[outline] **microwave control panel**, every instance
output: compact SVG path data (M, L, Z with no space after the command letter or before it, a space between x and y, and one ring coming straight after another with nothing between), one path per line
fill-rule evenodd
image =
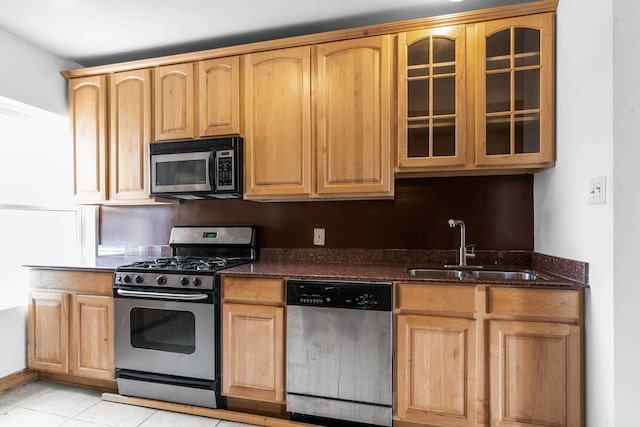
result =
M216 188L218 191L231 190L235 190L235 183L234 158L235 154L233 150L216 151Z

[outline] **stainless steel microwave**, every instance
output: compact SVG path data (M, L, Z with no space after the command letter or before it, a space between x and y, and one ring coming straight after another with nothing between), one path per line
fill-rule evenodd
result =
M243 159L242 138L238 136L218 138L194 140L158 142L150 144L150 169L151 195L180 200L217 199L242 198L243 179L242 166Z

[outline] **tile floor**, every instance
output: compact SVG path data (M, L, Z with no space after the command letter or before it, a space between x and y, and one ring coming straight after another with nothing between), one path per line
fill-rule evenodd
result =
M215 419L104 401L102 401L100 391L70 386L38 380L0 395L0 427L52 427L56 426L73 427L187 427L247 427L251 425Z

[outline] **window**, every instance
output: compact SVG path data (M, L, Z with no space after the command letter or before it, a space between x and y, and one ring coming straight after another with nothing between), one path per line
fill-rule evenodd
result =
M82 259L83 212L73 205L72 187L73 183L72 142L70 136L67 117L52 113L5 98L0 97L0 238L2 254L0 258L0 271L9 276L0 285L3 299L0 303L0 308L26 303L27 288L22 264L42 264L53 265L76 264Z

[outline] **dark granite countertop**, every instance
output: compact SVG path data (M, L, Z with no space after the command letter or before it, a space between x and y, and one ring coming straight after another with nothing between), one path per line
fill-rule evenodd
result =
M543 277L548 280L494 280L466 278L430 279L408 274L408 268L442 268L443 264L455 264L455 252L447 251L373 250L356 250L315 249L266 249L261 252L261 260L256 262L222 270L221 275L341 280L387 281L413 283L442 283L464 285L488 284L494 286L511 286L562 289L580 289L588 286L588 264L535 253L519 251L485 251L477 256L485 270L515 270L531 272Z
M221 270L220 275L296 278L309 279L382 281L412 283L422 283L466 285L488 284L494 286L511 286L562 289L578 289L583 288L585 284L577 282L535 269L523 269L519 267L511 267L489 268L493 270L509 270L513 268L535 273L548 279L543 281L513 280L484 280L469 278L433 279L411 275L407 273L408 268L417 267L435 267L397 264L358 264L336 263L286 263L266 261L261 261Z
M337 249L323 248L279 249L266 248L260 251L261 260L219 271L221 275L343 280L386 281L414 283L443 283L465 285L487 284L495 286L512 286L546 288L579 289L588 286L588 263L565 259L527 251L478 251L473 263L481 265L487 270L510 270L514 269L531 272L547 278L543 281L511 280L482 280L469 278L431 279L407 274L407 268L440 268L446 264L455 264L456 251L446 250L370 249ZM94 262L63 265L31 264L23 265L27 268L81 271L100 271L113 272L117 266L151 258L146 254L135 255L109 255L97 256Z

